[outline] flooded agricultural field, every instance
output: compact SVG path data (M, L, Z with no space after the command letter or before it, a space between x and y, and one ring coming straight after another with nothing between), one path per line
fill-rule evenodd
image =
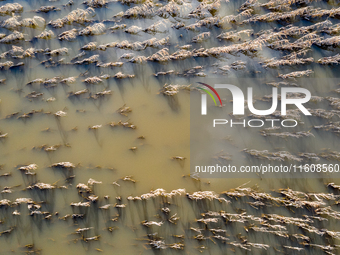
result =
M286 87L307 88L312 96L306 107L313 116L305 117L294 107L287 108L287 117L299 123L293 131L282 128L242 128L226 129L222 144L210 150L207 135L200 140L209 153L199 159L209 163L261 165L274 162L288 164L331 164L339 166L340 97L340 2L335 0L171 0L167 1L149 0L48 0L32 1L0 1L0 254L285 254L340 254L340 180L327 172L310 179L307 174L301 178L267 178L261 175L245 175L240 178L202 178L190 169L191 152L201 148L191 148L190 109L191 96L200 95L199 82L227 83L230 78L242 88L252 86L257 104L262 110L270 108L273 88L281 89ZM221 93L221 109L228 115L232 106L231 95ZM281 119L280 112L276 111L266 118ZM302 98L300 93L290 93L289 98ZM261 118L247 113L247 118Z

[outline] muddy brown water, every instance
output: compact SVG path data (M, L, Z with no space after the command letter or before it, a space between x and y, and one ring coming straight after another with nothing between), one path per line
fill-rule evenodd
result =
M176 213L181 218L177 224L169 223L159 209L166 206L165 199L159 198L133 202L127 200L127 196L137 196L159 188L169 191L182 188L191 193L202 189L218 193L235 188L245 183L247 187L257 187L265 192L286 188L306 192L330 192L325 183L339 181L331 178L295 179L234 179L222 178L197 180L189 177L190 151L190 92L182 90L174 98L161 95L160 90L164 84L194 84L198 79L176 76L156 78L153 74L160 71L176 70L180 72L202 64L208 78L217 76L214 62L220 66L239 60L246 61L246 70L228 72L228 77L250 77L247 71L262 70L261 76L277 78L277 70L266 71L258 65L259 60L242 55L230 55L226 58L192 58L182 61L162 63L133 64L118 58L125 53L148 56L159 50L149 47L143 51L137 51L114 48L86 52L86 57L97 54L102 62L124 61L123 67L99 68L94 65L60 65L47 68L40 62L49 58L42 53L38 53L34 58L14 59L8 58L0 61L24 62L24 66L0 71L0 79L6 79L6 84L0 84L0 131L9 135L0 140L0 164L4 165L0 173L12 173L7 177L0 177L0 188L12 187L12 193L0 193L0 198L12 201L24 197L31 198L42 206L41 211L49 211L52 215L49 221L40 216L31 216L26 204L0 208L0 232L13 228L10 234L3 233L0 237L0 254L17 254L32 251L43 254L93 254L99 252L106 254L130 254L177 253L195 254L200 251L205 254L246 253L250 251L210 239L199 241L194 239L195 232L189 227L206 228L195 221L202 212L223 210L232 213L243 213L242 208L249 214L260 216L264 213L274 213L290 217L315 216L313 210L268 206L258 210L232 198L232 205L213 201L190 202L184 195L170 199L171 216ZM102 44L127 40L131 42L170 36L169 47L171 53L177 50L176 46L188 44L198 32L172 29L171 25L179 21L169 16L168 32L151 34L141 32L136 35L126 34L124 30L97 36L79 36L72 42L53 40L29 40L42 32L44 28L19 28L27 41L13 44L24 48L53 49L64 47L69 49L68 55L52 58L57 61L64 57L67 62L80 52L80 47L92 41ZM252 248L254 254L279 253L274 247L280 247L282 253L287 253L280 245L305 247L291 238L279 238L270 233L245 232L244 224L238 223L227 224L220 219L218 223L210 227L225 229L230 241L238 240L238 234L247 235L248 241L270 245L269 250ZM24 7L19 19L38 15L48 21L63 17L76 8L86 9L81 1L74 1L74 6L62 7L67 1L16 1ZM73 202L87 201L76 190L77 183L86 183L90 178L103 182L94 186L94 192L100 199L89 208L76 209L69 206ZM28 82L38 78L51 78L56 76L65 77L77 76L76 82L68 86L60 84L53 88L46 88L38 84L26 86ZM95 8L95 20L108 20L114 15L135 5L128 6L117 3L108 3L107 8ZM168 244L185 243L184 251L152 249L146 239L155 232ZM106 74L113 75L120 71L125 74L135 74L135 78L119 80L110 78L97 85L87 85L82 81L87 77ZM198 44L193 44L193 48L222 46L226 43L213 39L219 34L229 29L213 28L201 28L200 32L211 31L211 40ZM314 63L306 67L313 69L318 78L336 78L338 68L318 65ZM111 90L113 94L97 100L89 99L89 93L71 99L67 94L86 88L93 94L105 90ZM157 17L153 19L125 19L119 23L146 28L163 18ZM67 187L47 191L23 190L37 181ZM237 14L236 9L240 7L241 1L222 2L219 15ZM336 150L339 137L330 133L326 142L321 135L314 137L314 145L319 143ZM326 236L311 234L312 242L321 245L338 245L337 238L331 239ZM338 220L327 217L328 221L314 224L319 228L339 232ZM77 166L72 172L48 168L52 163L70 161ZM33 163L38 165L35 176L25 176L16 168ZM42 5L54 5L62 10L45 14L30 12ZM315 61L321 57L337 54L340 50L326 51L312 48ZM100 236L98 241L83 241L81 235L75 234L77 228L91 228L83 237ZM109 122L130 121L138 128L110 127ZM47 26L56 35L73 28L83 29L83 25L76 24L57 29ZM338 97L329 87L320 85L313 92ZM44 145L61 145L56 151L46 152L36 147ZM140 223L145 220L159 222L164 221L163 225L147 228ZM98 209L102 205L118 203L126 204L125 208ZM125 116L117 113L118 108L126 104L133 111ZM75 213L85 214L83 219L59 219L63 216ZM277 53L264 47L261 53L265 58L276 57ZM299 66L279 69L280 74L308 68ZM44 93L40 98L30 100L24 96L33 91ZM321 254L322 250L310 247L301 252L308 254ZM16 118L33 110L43 110L26 119ZM250 136L247 145L262 142L263 138ZM13 49L12 44L0 44L0 53ZM309 234L300 229L288 227L290 234ZM314 6L329 9L337 5L316 2ZM200 4L195 1L187 1L187 8L193 9ZM272 151L275 147L271 142L260 146ZM67 113L65 117L57 117L52 114L61 110ZM275 24L258 24L263 29L271 29ZM132 176L136 183L120 180L126 176ZM185 161L171 160L173 156L187 157ZM1 27L0 32L9 35L11 31ZM21 113L7 120L6 116L15 112ZM177 238L172 235L185 235L185 242ZM197 19L182 19L188 25ZM103 125L95 131L88 128L95 125ZM113 26L116 22L105 22L107 28ZM72 181L64 180L70 175L76 175ZM0 17L1 22L11 16L5 15ZM304 22L293 23L301 26L310 24ZM23 247L33 243L33 250ZM52 97L56 98L52 103L45 100ZM13 1L1 1L1 6ZM259 31L258 25L253 25L253 29ZM16 209L21 215L12 215ZM78 76L87 71L88 76ZM118 195L123 199L120 203L117 199ZM330 19L335 25L338 20ZM119 220L112 221L119 214ZM130 147L138 147L133 152ZM325 105L326 110L333 109ZM115 181L121 186L113 185ZM145 139L137 138L145 135ZM110 198L105 200L107 194Z

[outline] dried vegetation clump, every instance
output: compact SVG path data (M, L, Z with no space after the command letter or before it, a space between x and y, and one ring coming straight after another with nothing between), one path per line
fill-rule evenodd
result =
M40 27L45 27L45 19L39 16L35 16L32 18L28 18L24 19L21 21L21 25L25 27L29 27L33 28Z
M264 130L265 131L261 131L261 135L266 137L271 136L279 137L282 138L286 138L290 137L294 138L311 137L316 137L310 131L306 132L307 131L291 132L279 132L281 133L268 132Z
M47 13L53 11L60 11L61 9L57 7L53 6L42 6L38 9L33 11L40 13L39 12Z
M328 57L320 58L317 62L323 65L336 65L340 64L340 54L336 54L336 55Z
M124 12L119 13L115 16L118 17L130 19L133 18L133 19L144 18L150 18L154 16L155 15L154 12L155 11L153 2L149 1L146 1L146 2L140 5L130 8Z
M85 10L81 9L78 8L78 9L72 11L67 15L65 17L50 21L48 24L52 26L54 28L61 28L65 26L66 24L70 25L73 23L83 24L87 23L91 21L91 18L95 16L95 10L92 8L90 7Z
M161 94L163 94L167 96L173 96L177 94L180 90L186 90L190 91L191 88L189 87L192 85L177 85L165 84L161 90Z
M67 41L71 41L75 40L78 34L77 33L77 29L70 29L72 30L65 31L58 35L58 39L62 41L64 40Z
M106 50L106 49L115 47L121 49L130 50L141 51L146 49L147 47L158 48L168 44L169 42L170 37L164 37L166 38L158 39L154 38L146 40L141 42L137 41L131 43L126 40L119 43L115 42L110 43L103 45L101 45L100 50Z
M267 150L259 151L261 150L249 149L245 149L242 151L251 156L259 159L263 159L273 161L302 161L302 159L298 157L294 156L294 155L287 151L270 152Z
M107 6L107 4L111 1L105 0L88 0L82 3L89 7L96 8L102 8Z
M89 26L78 32L80 36L87 35L99 35L105 33L106 27L103 23L97 23L93 25L91 25Z
M99 60L99 55L92 55L92 56L88 58L83 58L85 59L74 62L74 64L79 65L88 64L97 63Z
M17 42L25 39L24 36L24 34L17 31L14 31L13 33L7 36L6 36L0 40L0 43L10 44L15 43Z
M8 3L6 4L5 4L1 6L0 7L0 15L11 15L13 13L18 13L23 11L23 6L17 3Z
M75 165L69 162L58 162L60 163L55 163L50 166L52 168L59 168L70 169L75 168Z
M35 37L35 38L39 39L43 39L47 40L50 39L54 39L56 37L53 31L51 30L45 30Z
M311 70L307 70L305 71L297 71L286 74L281 74L277 77L284 79L293 79L302 77L307 76L307 77L314 73L315 72Z

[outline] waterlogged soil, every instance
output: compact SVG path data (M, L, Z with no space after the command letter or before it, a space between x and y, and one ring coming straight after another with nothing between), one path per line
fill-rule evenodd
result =
M270 105L270 86L309 86L298 81L302 78L338 78L339 48L339 4L335 1L144 1L59 1L1 1L0 8L0 133L0 254L93 254L99 252L106 254L202 253L207 254L237 253L268 254L292 253L311 254L338 254L340 234L339 223L339 180L327 177L310 179L253 179L201 179L190 174L190 93L198 93L195 82L210 78L220 79L263 78L271 80L257 96L266 107ZM250 136L247 129L236 130L246 143L227 143L225 151L236 156L229 158L221 154L220 160L243 161L247 152L267 163L271 161L263 156L290 149L296 145L301 149L322 144L325 150L303 155L317 161L318 156L338 161L339 101L338 85L319 84L311 89L312 95L320 96L311 107L318 118L305 133L284 133L265 130Z

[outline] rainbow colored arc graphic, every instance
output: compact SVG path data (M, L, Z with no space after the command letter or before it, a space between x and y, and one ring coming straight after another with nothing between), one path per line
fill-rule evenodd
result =
M219 100L221 106L222 106L222 102L220 97L216 90L211 86L205 83L200 82L196 82L202 85L207 87L208 88L212 91L213 91L215 95L216 95ZM213 100L215 104L216 107L217 105L216 101L214 97L211 93L210 91L200 87L196 87L199 89L200 89L208 94Z

